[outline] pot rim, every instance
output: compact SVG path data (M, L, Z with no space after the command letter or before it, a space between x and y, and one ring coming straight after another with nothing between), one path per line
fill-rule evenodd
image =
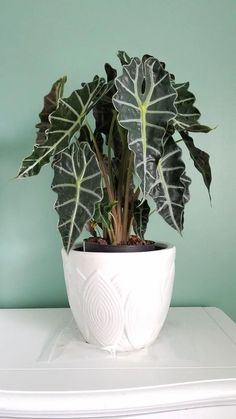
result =
M116 254L118 255L123 254L121 255L128 254L128 255L135 254L140 254L156 252L161 252L165 251L169 249L175 249L175 245L171 244L172 243L163 242L159 241L161 242L154 242L156 248L144 251L138 251L140 250L132 251L109 251L100 251L98 252L94 251L82 250L83 248L83 242L79 243L76 247L72 248L69 253L77 254L79 252L83 254L87 254L91 253L95 255L104 254L110 254L114 255ZM114 246L116 245L100 245L101 247L105 246L107 247ZM126 245L129 247L133 247L134 248L138 246L134 245Z

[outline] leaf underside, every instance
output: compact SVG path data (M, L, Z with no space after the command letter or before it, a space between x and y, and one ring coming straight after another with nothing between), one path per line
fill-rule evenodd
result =
M49 115L56 110L58 99L63 96L64 88L67 79L68 78L64 77L56 81L53 85L51 90L44 98L44 106L42 110L39 115L40 121L35 127L39 129L38 130L36 141L37 146L38 145L42 145L44 144L46 140L46 136L45 131L50 128Z
M49 116L56 109L57 103L59 99L63 94L64 86L66 82L66 76L57 80L53 85L50 91L44 98L44 106L42 110L39 115L40 121L36 126L38 129L35 146L31 155L25 158L22 163L17 176L19 178L38 174L40 170L40 166L36 167L31 170L30 167L31 163L37 160L42 159L42 165L43 165L49 162L48 156L44 156L44 150L40 147L45 144L46 140L46 136L45 131L50 127Z
M52 184L52 189L59 195L55 204L55 208L59 216L59 221L58 228L62 237L63 245L68 253L80 235L83 228L88 221L93 218L96 203L101 201L103 196L101 175L96 157L87 142L73 143L67 150L62 152L55 158L52 166L54 170L54 176Z

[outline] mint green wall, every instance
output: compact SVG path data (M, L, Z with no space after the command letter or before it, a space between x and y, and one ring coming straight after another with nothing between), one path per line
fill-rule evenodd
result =
M60 253L61 243L56 230L57 217L52 208L56 196L50 191L51 173L49 168L44 169L39 177L20 181L12 180L18 169L21 159L31 151L38 114L42 106L42 97L49 89L53 81L64 74L68 74L67 95L83 81L90 81L94 74L103 74L103 63L107 61L118 67L117 49L125 49L130 55L153 54L167 63L167 68L174 73L180 82L190 80L192 90L196 92L197 104L202 112L202 121L218 128L210 134L194 136L198 145L210 153L213 176L211 209L200 175L192 169L192 163L187 157L189 174L193 180L191 188L192 199L186 210L184 239L180 237L157 216L152 216L147 236L151 239L173 242L177 247L176 277L173 300L173 305L206 305L217 306L236 319L236 253L235 248L236 226L235 215L236 199L235 188L236 184L235 165L236 148L235 129L235 26L236 0L41 0L0 0L0 165L1 194L0 199L0 307L62 306L67 304Z

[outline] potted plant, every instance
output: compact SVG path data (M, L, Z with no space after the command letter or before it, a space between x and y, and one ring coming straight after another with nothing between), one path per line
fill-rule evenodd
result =
M68 297L73 314L85 341L113 350L129 350L141 348L150 344L157 336L166 318L171 298L174 275L175 246L153 242L144 239L150 213L155 211L172 227L181 234L183 227L185 205L189 200L189 178L186 174L180 145L186 146L196 167L200 172L210 195L211 173L208 154L195 146L189 132L209 132L210 128L199 123L200 114L194 105L195 97L189 90L189 83L177 83L174 76L167 71L164 63L149 55L144 55L142 59L129 57L123 50L118 52L122 68L120 76L109 64L105 64L107 80L97 76L90 82L84 83L66 99L63 94L66 77L57 80L44 100L44 107L41 113L36 142L32 154L24 159L18 175L22 178L38 174L42 166L50 162L54 173L52 188L57 194L55 208L59 216L58 228L62 238L64 248L62 254ZM87 229L92 237L79 243L82 230ZM92 126L90 115L95 118Z

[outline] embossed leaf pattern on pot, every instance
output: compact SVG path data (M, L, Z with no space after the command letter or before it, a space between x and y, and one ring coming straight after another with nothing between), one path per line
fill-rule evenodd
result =
M67 286L70 291L68 295L71 308L75 319L82 334L87 342L107 350L116 351L129 351L143 348L151 344L158 336L167 314L171 297L174 275L175 248L171 247L158 251L149 252L145 257L149 261L146 265L140 254L132 254L132 269L125 253L110 254L83 252L73 250L67 255L65 251L62 252L64 265L68 259L71 265L69 271L65 268L65 275Z
M114 346L121 338L124 328L124 315L119 296L112 284L104 279L99 271L93 273L87 281L84 288L83 297L83 311L89 330L98 344L105 347Z

